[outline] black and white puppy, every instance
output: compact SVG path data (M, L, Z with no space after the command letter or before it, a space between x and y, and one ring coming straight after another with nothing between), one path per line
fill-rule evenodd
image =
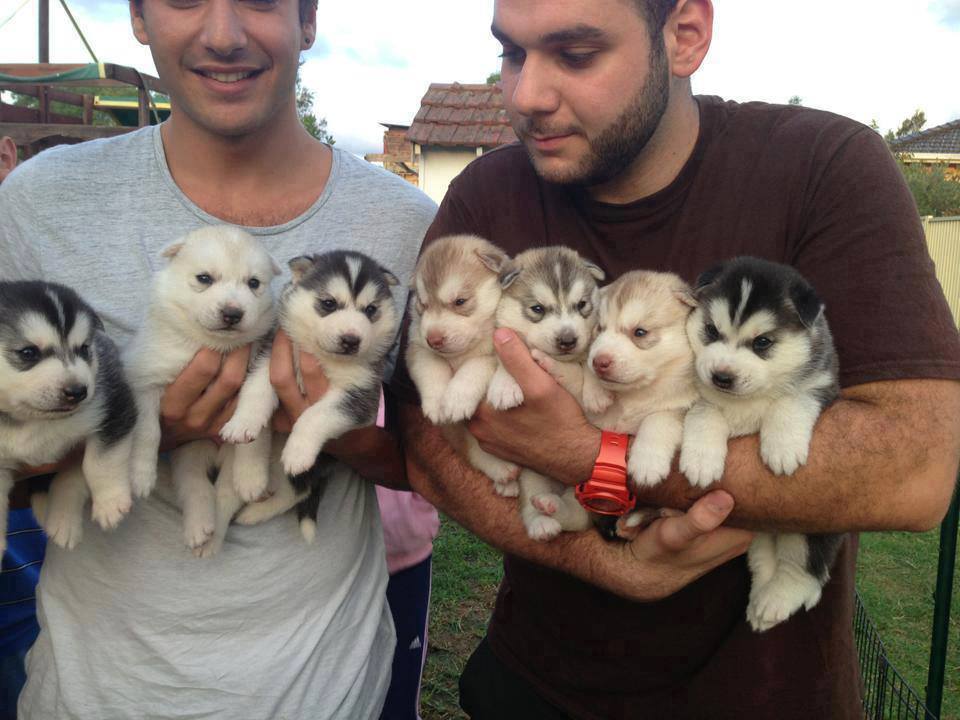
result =
M137 416L135 400L124 376L116 346L105 333L99 316L72 290L59 284L28 281L0 283L0 552L5 548L8 495L19 466L35 466L59 461L74 446L86 442L82 466L58 474L47 492L34 495L34 510L53 543L72 549L81 538L83 508L88 497L92 496L92 517L104 530L115 527L132 506L129 475L132 432Z
M301 350L316 358L330 384L325 394L298 418L285 442L279 460L296 493L283 492L275 503L250 505L243 522L260 521L288 508L290 500L297 503L301 529L306 539L311 542L316 530L315 516L326 480L339 466L320 454L325 443L352 429L374 424L379 406L381 379L388 354L396 339L400 319L390 289L398 283L396 277L370 257L359 252L339 250L317 255L296 257L289 263L293 279L281 295L280 324L294 345L296 360ZM278 402L269 380L269 357L262 358L241 391L237 411L223 433L232 437L258 430L268 423ZM300 367L295 368L300 382Z
M723 476L728 439L759 432L761 459L777 475L790 475L806 462L814 426L823 409L839 396L838 362L822 303L809 283L792 267L743 256L708 271L699 278L696 291L699 307L691 314L686 328L694 352L697 386L702 397L686 416L679 467L693 485L706 486ZM747 555L753 579L746 617L755 631L764 631L786 620L801 607L812 608L818 601L843 537L838 535L806 535L791 533L758 533Z

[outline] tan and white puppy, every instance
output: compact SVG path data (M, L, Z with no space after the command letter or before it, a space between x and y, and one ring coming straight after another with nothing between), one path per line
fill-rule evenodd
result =
M225 353L268 337L277 318L269 285L281 270L256 238L240 229L228 226L211 226L194 231L162 252L169 263L156 274L146 318L128 350L127 365L141 411L135 432L132 479L134 494L146 497L155 485L161 431L159 419L161 397L164 391L202 347ZM185 542L197 555L207 555L216 523L215 492L209 476L232 483L231 491L249 501L260 496L267 487L270 433L260 433L252 443L217 447L212 441L197 441L180 447L172 454L173 480L183 509ZM252 364L258 351L256 345L251 353Z
M552 361L551 373L558 382L579 401L583 394L584 381L592 380L584 365L597 323L599 296L598 282L603 280L604 274L600 268L569 248L554 246L527 250L513 259L499 275L503 293L496 314L496 326L515 330L539 362ZM560 531L560 522L547 516L532 503L533 498L546 494L560 494L564 490L561 484L528 468L522 468L519 475L519 507L528 535L537 540L548 540ZM487 399L494 408L502 410L518 406L523 402L522 389L499 362L487 393Z
M471 418L485 397L497 364L493 343L494 320L501 293L499 274L508 266L509 258L504 252L485 239L469 235L458 235L437 239L421 255L414 272L412 305L413 309L406 358L409 373L419 392L424 415L435 424L448 426ZM485 453L465 428L457 427L446 432L448 439L474 466L491 478L498 493L505 496L516 496L518 491L516 482L517 466Z
M601 290L598 334L590 348L587 365L599 384L585 383L583 403L588 419L596 426L608 431L635 435L628 457L628 475L636 486L656 485L669 474L673 458L681 444L684 414L698 398L693 378L693 356L685 331L687 318L695 302L688 285L675 274L633 270ZM570 487L561 495L533 497L533 502L547 516L557 519L563 530L583 529L589 524ZM650 514L638 512L621 519L620 528L626 530L639 526Z

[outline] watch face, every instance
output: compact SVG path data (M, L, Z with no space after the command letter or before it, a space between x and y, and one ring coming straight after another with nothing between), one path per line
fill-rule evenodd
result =
M612 515L620 515L626 512L626 507L621 501L607 497L588 497L583 499L583 504L591 511L599 514Z

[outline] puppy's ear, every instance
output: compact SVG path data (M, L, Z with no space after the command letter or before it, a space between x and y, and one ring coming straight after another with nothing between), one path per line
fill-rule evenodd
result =
M91 311L90 316L92 323L95 329L105 332L105 327L99 315L95 312Z
M592 275L597 282L603 282L606 278L605 272L597 265L584 259L584 265L589 273Z
M400 285L400 281L392 272L385 268L381 266L378 267L383 274L388 286L396 286Z
M167 247L162 251L161 255L166 258L171 259L175 257L180 251L184 246L184 242L177 242Z
M504 290L508 288L516 279L522 271L521 267L511 260L508 259L500 271L498 278L500 286Z
M812 287L805 280L799 279L792 284L789 293L790 300L799 317L800 321L805 327L810 328L818 320L824 309L824 305Z
M291 271L293 284L299 284L305 275L314 265L314 260L313 256L308 256L304 255L293 258L287 263Z
M482 251L478 249L474 251L482 263L495 274L499 275L504 267L510 262L509 257L501 251Z
M678 288L673 291L674 297L682 303L692 309L696 309L699 305L699 302L690 288Z
M712 284L719 276L725 268L725 263L713 267L702 273L697 279L693 289L693 294L698 297L702 289Z

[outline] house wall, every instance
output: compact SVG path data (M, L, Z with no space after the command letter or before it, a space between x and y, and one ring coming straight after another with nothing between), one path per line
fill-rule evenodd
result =
M473 160L480 154L476 148L450 148L431 146L418 146L420 150L419 167L419 186L429 197L439 204L443 198L451 181Z
M954 316L955 321L960 325L960 217L934 218L923 218L928 248L936 266L936 272Z

